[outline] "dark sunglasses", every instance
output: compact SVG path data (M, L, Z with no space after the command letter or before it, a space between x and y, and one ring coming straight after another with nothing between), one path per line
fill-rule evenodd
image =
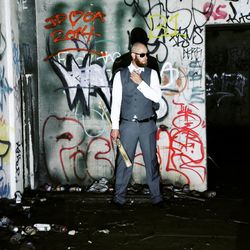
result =
M142 58L146 56L148 57L149 55L149 53L140 53L132 52L138 55Z

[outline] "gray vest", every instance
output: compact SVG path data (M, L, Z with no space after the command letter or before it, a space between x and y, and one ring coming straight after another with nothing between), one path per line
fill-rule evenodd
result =
M120 75L121 73L122 93L121 116L121 118L128 119L132 119L136 115L138 120L142 120L150 117L154 115L153 102L145 97L144 96L137 88L139 86L131 80L130 77L130 72L128 68L125 68L121 70ZM144 71L140 73L142 78L149 86L150 84L151 69L147 68L144 68Z

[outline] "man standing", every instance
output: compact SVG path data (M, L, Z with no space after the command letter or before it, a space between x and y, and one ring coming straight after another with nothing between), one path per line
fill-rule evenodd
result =
M143 43L146 47L147 45L149 40L146 32L143 28L139 27L135 27L131 32L129 39L129 49L131 52L131 48L136 42ZM129 52L126 53L121 55L120 57L116 58L113 64L112 69L112 75L114 76L117 71L124 67L128 67L130 64L132 60L131 53ZM158 63L156 58L150 55L148 55L147 58L147 67L152 69L156 70L158 75L159 79L161 79L160 75L160 71Z
M142 152L146 170L146 177L150 192L152 203L160 207L163 203L160 191L160 178L156 153L156 133L157 129L155 121L155 113L153 107L153 103L158 103L161 98L161 90L158 76L156 71L147 67L148 48L142 43L134 43L131 49L132 62L129 66L122 69L115 74L113 84L112 96L111 115L112 125L111 136L113 140L120 139L132 163L133 162L138 141L139 141ZM120 206L124 205L126 201L126 192L132 173L132 167L126 167L123 159L120 154L117 162L116 177L114 203Z

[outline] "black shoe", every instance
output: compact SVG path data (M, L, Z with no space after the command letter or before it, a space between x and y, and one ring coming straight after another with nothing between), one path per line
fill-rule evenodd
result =
M111 202L112 207L116 208L117 209L121 209L125 207L125 204L122 204L113 200Z
M153 206L157 208L162 209L166 208L166 204L163 200L156 203L153 203Z

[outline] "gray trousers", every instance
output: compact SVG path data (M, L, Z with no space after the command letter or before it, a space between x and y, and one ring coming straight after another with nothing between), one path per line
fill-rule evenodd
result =
M152 120L148 122L142 123L132 122L123 120L120 125L120 139L132 163L133 163L136 149L138 141L139 141L142 152L146 170L147 183L149 187L152 203L156 203L162 201L162 197L160 191L160 178L157 159L156 152L156 132L157 128L155 122ZM126 167L125 163L123 159L119 153L117 164L116 173L115 192L114 201L123 204L126 202L126 195L127 187L131 178L132 172L132 167Z

